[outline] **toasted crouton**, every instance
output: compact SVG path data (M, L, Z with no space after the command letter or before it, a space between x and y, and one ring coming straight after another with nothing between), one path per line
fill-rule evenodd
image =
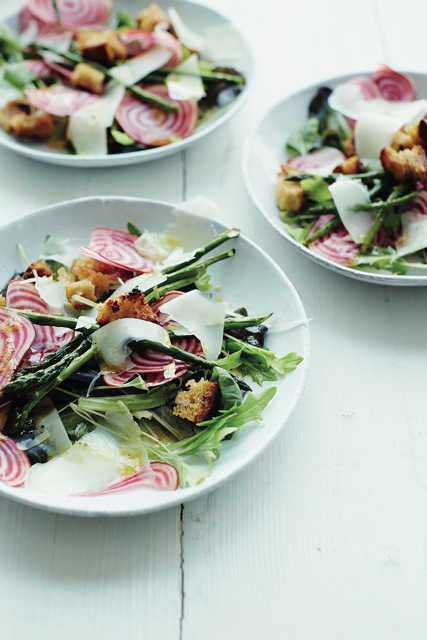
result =
M400 150L406 148L410 148L416 145L422 144L422 141L419 135L419 123L412 125L405 125L398 130L393 137L392 141L390 146L396 150Z
M202 378L197 382L193 378L186 383L186 387L178 392L175 398L175 405L173 409L174 414L195 423L199 423L209 418L216 408L218 391L218 383L208 381Z
M418 124L417 129L418 136L420 141L419 144L420 144L425 148L427 148L427 118L423 118Z
M15 100L10 102L0 110L0 127L13 136L39 140L46 140L53 135L55 128L55 119L52 114L48 114L33 107L25 100Z
M170 22L168 17L166 13L156 4L152 2L147 8L142 10L137 16L137 20L139 28L144 31L153 32L156 26L160 24L164 24L169 26Z
M286 176L284 175L285 165L283 165L276 188L276 203L280 210L285 211L300 211L305 203L305 192L298 181L286 180L281 178Z
M347 158L339 165L334 169L333 173L339 173L347 175L356 174L363 172L363 166L358 156L354 155Z
M95 291L95 285L91 281L87 280L82 280L73 282L65 286L65 291L66 297L69 303L76 309L87 309L89 305L87 305L82 302L75 300L74 296L78 295L85 298L90 301L95 302L97 299Z
M80 54L89 60L105 65L111 65L117 60L123 60L127 58L127 51L126 47L115 31L109 30L104 31L84 30L77 34L77 47Z
M25 279L34 277L34 272L36 272L38 276L42 277L45 276L49 277L53 275L53 271L46 262L42 259L38 259L37 261L31 263L27 268L23 275L24 280Z
M72 83L78 86L100 95L103 91L104 86L105 74L97 69L85 63L78 63L74 68L70 78Z
M74 275L79 279L79 271L81 267L85 267L97 272L108 274L114 273L118 269L113 265L101 262L92 258L86 256L81 258L77 258L73 260L70 271Z
M1 293L0 295L0 307L5 307L6 305L6 299Z
M158 322L158 318L156 314L147 303L144 295L137 287L129 292L108 300L100 305L97 319L98 324L103 325L115 320L122 318L134 318L144 320L151 322Z
M343 150L345 154L347 157L351 157L355 155L356 154L355 147L354 137L353 136L348 138L343 142Z
M397 151L391 147L386 147L381 151L380 158L383 166L385 170L391 173L398 182L409 181L418 181L427 186L427 158L424 149L419 145L415 145L408 149L404 149Z

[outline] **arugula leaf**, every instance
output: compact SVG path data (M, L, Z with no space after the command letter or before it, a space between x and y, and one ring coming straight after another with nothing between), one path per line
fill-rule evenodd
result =
M293 156L305 155L316 146L319 138L319 122L317 118L311 116L302 127L294 131L287 140L286 149L288 155Z
M389 247L385 248L375 247L370 254L360 256L351 262L349 266L361 268L371 268L390 271L398 275L405 275L409 269L417 268L418 269L427 269L427 264L421 263L412 263L406 260L403 256L399 256L395 250Z
M214 379L216 378L220 388L221 396L220 410L226 410L232 407L239 406L242 402L242 394L238 384L234 377L224 369L218 367L214 369Z
M130 233L139 237L144 233L133 223L128 221L127 226L129 233Z
M282 376L294 370L303 359L293 352L279 358L275 353L263 348L257 347L238 339L227 334L224 337L227 351L232 352L239 352L240 358L239 370L242 375L250 375L257 384L261 385L263 381L276 381L278 376Z
M20 43L12 29L5 24L0 24L0 63L21 61L23 57Z

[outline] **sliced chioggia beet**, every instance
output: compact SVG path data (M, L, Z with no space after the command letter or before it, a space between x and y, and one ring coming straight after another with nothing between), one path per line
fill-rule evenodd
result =
M14 487L23 486L30 470L30 463L28 457L24 451L20 450L15 441L11 438L0 434L0 481Z
M167 302L159 307L159 310L170 317L182 327L175 329L175 333L181 333L182 330L197 337L201 342L203 351L208 359L217 359L220 353L223 339L225 312L225 308L223 304L212 300L198 290L192 290Z
M127 489L143 487L147 488L171 490L177 490L179 483L179 478L177 469L168 463L160 462L153 462L145 466L135 473L120 480L100 490L91 492L87 495L97 496L101 495L105 495L118 492Z
M401 214L402 228L402 232L400 237L396 243L396 250L399 256L407 255L423 249L427 247L427 193L423 192L414 197L409 206L407 211Z
M176 66L176 70L180 73L172 73L167 76L165 80L170 98L177 100L193 100L198 101L206 95L203 82L199 74L198 55L192 54L183 62Z
M159 343L165 346L170 346L170 340L168 332L161 327L153 323L133 318L123 318L111 322L105 325L90 335L91 339L103 361L112 367L125 369L126 359L130 354L131 350L128 346L129 342L148 340Z
M57 0L57 4L61 25L75 28L82 27L99 26L105 23L108 19L112 10L112 4L110 0ZM55 4L50 0L30 0L27 4L29 12L39 21L46 24L59 24L58 16L55 10Z
M349 266L353 260L357 258L359 254L359 247L353 241L344 227L342 227L314 241L308 243L309 249L318 255L331 261L344 266ZM313 227L312 231L313 233L330 219L330 215L321 216Z
M327 147L317 151L288 159L287 165L299 170L303 173L308 172L317 175L325 176L332 173L336 166L342 163L345 159L345 155L337 149L332 147Z
M104 263L116 266L130 271L143 273L153 271L153 263L142 256L135 248L135 244L136 236L128 232L100 227L95 229L92 233L89 247L82 247L80 252L95 258Z
M56 85L48 88L38 89L27 89L26 94L29 101L32 106L45 112L59 117L68 116L72 114L82 107L96 102L100 99L99 96L77 89L60 85Z
M23 359L28 350L34 342L35 336L35 330L30 320L12 311L0 307L0 389L11 379L15 371Z
M82 155L89 155L93 156L104 155L108 154L107 134L107 130L113 123L117 109L123 98L125 93L125 87L118 82L112 81L107 86L104 94L95 103L84 106L76 111L70 116L68 128L68 137L72 143L77 154Z
M179 101L170 99L166 85L150 85L148 90L152 93L167 100L180 109L175 113L169 113L143 102L139 99L127 93L121 103L116 114L117 122L128 135L137 142L149 146L158 147L188 137L196 127L198 115L198 107L196 102L188 100Z
M354 130L354 138L356 153L360 158L365 159L378 160L382 149L390 145L395 134L401 126L401 121L392 117L378 113L365 113L356 122Z
M329 189L340 218L351 238L356 244L361 244L375 219L373 213L369 211L354 211L353 209L356 205L365 204L369 204L370 200L367 188L360 182L354 180L343 178L330 185Z
M383 65L376 71L372 75L372 79L378 88L383 98L389 101L413 101L416 96L416 86L412 78L411 78L405 74L399 73L387 66Z

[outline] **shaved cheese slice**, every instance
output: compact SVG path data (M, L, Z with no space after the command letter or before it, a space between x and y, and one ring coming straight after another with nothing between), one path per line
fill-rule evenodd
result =
M216 65L226 64L232 61L242 59L245 54L246 45L242 37L232 24L222 24L208 30L201 54L204 59L214 61Z
M184 252L189 252L194 251L194 248L202 246L208 242L217 232L211 221L207 223L207 219L214 220L218 218L218 206L206 197L202 196L197 196L181 203L173 209L173 221L168 226L168 232L175 237L179 241L183 248Z
M206 95L203 83L199 74L198 55L192 54L185 60L174 68L181 73L172 73L167 76L165 80L170 98L178 100L199 100ZM186 72L191 75L185 75Z
M135 242L135 247L140 254L147 258L158 262L162 262L171 254L173 250L179 246L179 241L172 236L160 233L150 232L145 230L138 238Z
M194 335L200 340L204 354L210 359L217 359L220 353L223 339L225 312L225 308L223 304L213 301L198 290L192 290L167 302L160 307L159 310L171 317L174 321L178 323L190 334Z
M394 134L399 130L401 123L398 119L385 115L377 113L365 113L356 122L354 130L354 139L356 152L359 157L363 159L367 159L378 160L382 149L391 144Z
M368 211L353 211L353 207L358 204L368 204L370 200L367 188L360 182L345 178L336 182L329 186L329 190L333 199L340 218L345 228L353 241L357 244L361 244L365 237L374 220L374 215Z
M421 250L427 247L427 216L416 211L409 211L401 215L402 229L402 234L396 244L397 255L402 256L411 254Z
M176 35L179 41L192 51L202 51L204 44L204 38L195 32L187 26L174 8L169 8L167 12Z
M125 368L126 360L127 356L131 353L131 349L127 346L130 342L148 340L156 342L166 346L170 346L170 340L168 332L161 327L153 323L133 318L121 318L105 325L96 331L90 336L100 355L104 362L116 368Z
M414 122L424 117L427 113L427 100L422 99L409 102L403 101L389 101L382 98L377 98L366 100L363 95L362 89L357 84L345 83L337 86L330 95L328 101L331 108L352 119L357 120L364 114L370 114L377 113L396 118L400 123L398 128L404 124Z
M85 435L62 454L45 463L37 463L32 466L26 482L26 487L33 490L62 495L82 493L103 487L121 477L119 466L117 446L113 448L113 444L108 442L108 435L99 428L94 431Z
M41 298L45 301L52 311L56 310L57 311L62 310L66 301L65 286L65 281L54 281L52 277L35 277L35 286Z
M80 108L70 116L68 130L68 136L72 143L75 149L77 154L94 156L103 155L107 155L108 151L107 144L107 128L112 125L118 107L123 98L126 88L114 80L107 85L105 93L96 103Z
M165 65L169 60L171 56L170 50L164 47L156 46L151 48L146 52L132 58L110 70L110 74L119 82L126 86L130 86L138 82L149 74Z

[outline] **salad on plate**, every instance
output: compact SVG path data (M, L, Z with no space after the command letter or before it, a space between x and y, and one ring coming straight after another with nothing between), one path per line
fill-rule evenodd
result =
M50 150L73 155L94 157L151 150L167 146L191 137L199 126L226 109L235 101L245 85L245 76L237 69L223 64L229 54L237 60L242 56L240 37L230 23L214 27L202 35L189 27L175 7L142 4L134 15L123 9L114 11L111 0L29 0L20 10L17 33L7 24L0 25L0 127L13 139L30 144L37 143Z
M334 88L322 87L317 90L308 107L308 117L303 126L293 132L286 141L287 161L281 165L276 187L276 202L281 219L292 238L329 262L354 269L402 275L427 270L427 99L417 96L417 86L410 75L382 66L372 74L357 76L337 84Z
M192 251L184 250L175 231L180 223L178 214L175 223L160 233L139 229L130 221L127 229L95 228L86 246L76 248L70 240L46 236L43 255L4 283L0 309L0 482L16 488L67 496L99 496L145 487L170 490L194 486L206 479L220 454L222 444L237 432L261 423L263 412L276 393L274 382L296 368L302 359L295 351L281 356L269 350L265 342L270 311L252 316L250 309L231 307L218 286L212 286L209 268L225 260L232 260L236 250L229 244L240 235L237 229L226 230Z

